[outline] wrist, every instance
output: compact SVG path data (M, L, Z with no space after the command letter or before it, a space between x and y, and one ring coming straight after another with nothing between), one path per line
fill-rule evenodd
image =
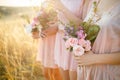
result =
M94 54L94 58L96 58L95 63L96 64L102 64L103 60L100 55L101 54Z

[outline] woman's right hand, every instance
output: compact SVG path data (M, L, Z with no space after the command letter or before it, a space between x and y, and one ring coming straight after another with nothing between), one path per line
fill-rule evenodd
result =
M45 38L46 36L47 35L43 32L38 32L40 31L36 32L32 32L32 35L33 39L39 39L41 36L41 38Z
M55 21L51 21L48 23L49 27L41 32L45 33L44 34L44 37L50 36L56 34L58 30L58 23Z
M40 38L40 32L38 31L36 32L32 32L32 35L33 39L36 39Z

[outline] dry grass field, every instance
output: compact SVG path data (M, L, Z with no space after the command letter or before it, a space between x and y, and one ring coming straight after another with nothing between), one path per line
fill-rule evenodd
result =
M37 41L32 39L32 37L25 33L24 26L26 24L26 20L25 20L21 18L12 17L9 19L0 19L0 80L43 80L42 68L41 64L35 61L35 59L37 51Z

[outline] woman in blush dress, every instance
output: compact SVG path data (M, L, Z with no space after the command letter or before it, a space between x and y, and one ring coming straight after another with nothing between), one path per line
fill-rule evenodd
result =
M96 25L97 23L100 27L101 28L95 41L93 45L92 51L88 52L88 53L78 57L78 56L75 57L77 61L79 66L80 66L78 70L78 79L76 80L120 80L120 0L100 0L99 4L98 5L98 10L97 14L101 17L100 20L95 23ZM90 12L87 16L85 20L86 22L90 16L91 16L92 12L91 10Z
M39 44L38 48L37 61L40 61L42 63L43 67L43 71L45 78L45 80L62 80L62 78L58 68L56 64L55 63L54 58L54 54L55 40L57 29L56 24L55 23L57 22L51 21L47 24L49 24L49 28L47 28L47 29L42 31L41 34L42 32L41 36L42 35L40 39L39 36L33 35L33 38L39 38L39 42L38 46Z
M54 56L55 62L58 66L59 67L64 80L76 80L77 78L77 71L76 73L77 68L77 64L72 55L72 54L67 51L65 47L65 41L63 40L64 34L64 28L65 26L60 23L59 25L58 23L58 31L56 35L55 49ZM72 21L77 25L82 21L87 13L87 11L90 0L51 0L51 2L54 6L56 9L58 13L58 18L62 23L67 24L70 22L68 21Z

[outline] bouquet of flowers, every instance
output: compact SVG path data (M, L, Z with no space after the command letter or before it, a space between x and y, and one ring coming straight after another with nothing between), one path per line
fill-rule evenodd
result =
M83 55L86 51L90 51L93 43L95 40L100 29L98 25L94 24L91 24L91 22L82 22L78 27L70 23L69 25L65 27L65 34L64 38L65 42L65 45L68 51L69 50L71 52L72 52L77 56Z
M48 28L49 27L48 22L57 20L57 14L55 10L52 8L47 6L43 8L43 6L39 12L38 12L37 16L34 17L31 23L30 22L28 26L26 26L26 31L32 33L33 34L37 34L42 30L44 30Z
M57 19L57 14L55 10L46 8L42 8L38 15L34 18L35 21L39 21L39 23L42 27L43 30L47 28L49 25L47 23L51 21L56 21Z
M94 12L92 16L91 17L87 22L83 22L79 24L81 25L77 26L72 22L70 22L67 26L66 24L65 30L65 34L64 38L65 42L65 47L66 45L67 50L69 50L69 51L74 53L74 55L79 56L83 55L86 51L90 51L95 40L97 36L100 29L100 27L98 25L94 24L94 17L96 16L97 9L97 5L99 5L95 2L93 2L93 12ZM98 19L96 20L95 21L96 21L100 20Z

